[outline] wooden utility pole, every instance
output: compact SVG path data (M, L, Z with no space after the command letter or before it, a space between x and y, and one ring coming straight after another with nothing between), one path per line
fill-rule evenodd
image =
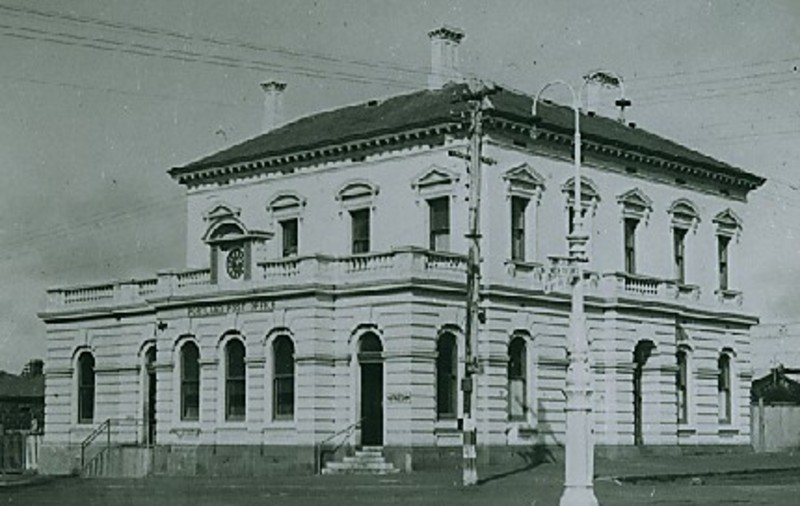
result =
M469 140L469 227L467 237L469 241L469 250L467 268L467 309L465 351L465 371L461 387L463 394L463 486L476 485L478 480L477 459L477 429L475 421L476 415L476 376L479 370L477 355L478 329L480 322L480 294L481 272L480 225L481 177L484 99L490 94L496 92L494 87L481 83L470 87L470 92L464 97L471 105Z

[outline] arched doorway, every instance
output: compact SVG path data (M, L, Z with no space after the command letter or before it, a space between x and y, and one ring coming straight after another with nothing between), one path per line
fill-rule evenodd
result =
M156 354L156 350L155 346L150 346L145 353L144 368L144 390L145 394L144 399L144 441L145 445L150 446L154 445L156 432L156 374L155 370Z
M633 353L634 370L633 377L634 422L634 445L639 446L644 446L643 431L643 395L642 391L643 381L643 373L644 367L652 352L656 345L651 340L642 340L637 343Z
M360 404L361 426L361 446L379 446L383 445L383 349L380 339L373 333L368 333L361 337L359 344L358 358L360 369Z

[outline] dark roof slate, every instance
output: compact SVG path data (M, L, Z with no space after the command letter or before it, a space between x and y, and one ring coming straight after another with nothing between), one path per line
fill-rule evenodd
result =
M224 165L326 146L333 144L367 138L404 129L408 129L457 120L458 112L466 110L466 104L458 101L459 91L455 86L439 90L425 90L403 95L398 95L382 101L376 100L310 115L179 168L173 169L177 173L189 172L193 169Z
M312 114L181 167L175 167L169 172L173 177L208 168L219 167L324 147L432 125L462 122L469 106L461 97L469 90L465 84L450 84L439 90L424 90ZM731 176L743 178L758 186L764 182L763 178L639 128L635 128L606 117L581 115L581 132L585 140L599 141L607 145L631 149L646 155L654 155L672 161L700 167ZM528 124L532 123L532 97L502 88L489 98L493 107L486 115L515 120ZM541 126L570 133L573 129L573 108L541 100L536 111L541 120Z
M0 398L8 399L17 398L23 398L44 397L44 375L30 376L20 376L8 373L4 371L0 371Z

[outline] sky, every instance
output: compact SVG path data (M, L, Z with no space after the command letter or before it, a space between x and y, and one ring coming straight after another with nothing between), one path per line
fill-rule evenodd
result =
M467 33L460 50L464 72L533 94L554 78L577 83L587 71L605 67L623 76L632 107L626 116L640 126L770 180L750 197L751 213L745 225L747 267L744 296L765 322L800 321L800 69L800 2L793 0L732 1L622 0L599 2L567 0L446 1L291 0L229 0L225 2L178 0L0 0L0 284L0 369L18 371L30 358L45 357L45 328L35 313L43 309L47 287L150 276L160 269L180 268L184 263L185 209L184 191L165 172L259 133L263 114L260 82L274 77L288 83L284 108L289 119L347 104L424 88L430 59L427 31L445 23ZM552 100L568 101L554 91Z

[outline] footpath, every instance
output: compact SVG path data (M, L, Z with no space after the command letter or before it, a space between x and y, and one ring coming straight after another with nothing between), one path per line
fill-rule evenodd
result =
M642 482L664 482L725 476L754 475L795 471L800 477L800 452L784 452L780 453L726 453L691 455L658 455L640 454L632 457L608 459L598 457L595 462L595 481L599 483L606 482L635 484ZM440 486L446 483L457 485L460 480L460 469L452 468L432 471L424 471L380 477L372 476L269 476L268 481L272 486L285 487L350 486L355 484L386 483L409 486ZM495 466L481 466L479 471L481 484L494 485L510 484L522 480L536 483L552 485L563 483L564 463L560 461L547 462L534 466L517 465ZM32 486L49 482L55 478L30 474L0 474L0 488ZM225 478L203 477L202 480L212 487L214 483L243 482L251 482L252 478ZM147 479L158 481L169 479L165 477L155 477ZM193 482L197 478L187 478Z
M800 471L800 452L784 452L782 453L726 453L674 456L656 455L644 455L628 459L597 459L595 465L595 475L598 480L617 480L625 482L648 481L667 481L680 478L707 477L725 475L754 474L796 470Z

